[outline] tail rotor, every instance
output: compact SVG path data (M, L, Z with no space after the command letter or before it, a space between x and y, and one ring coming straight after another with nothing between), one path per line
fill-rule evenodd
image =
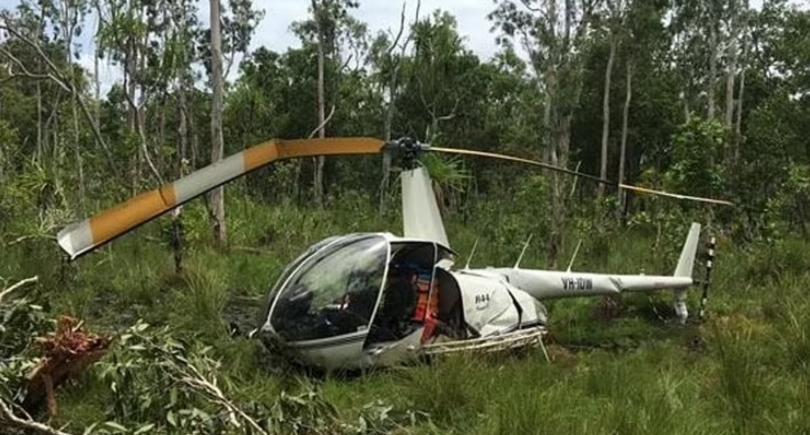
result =
M709 289L711 282L711 276L714 264L716 244L716 237L712 236L709 241L705 268L705 276L702 287L702 293L699 311L699 319L703 320L705 316L705 311L709 294Z

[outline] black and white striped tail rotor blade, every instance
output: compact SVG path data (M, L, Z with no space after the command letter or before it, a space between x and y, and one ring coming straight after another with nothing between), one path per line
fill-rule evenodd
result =
M709 289L711 282L711 276L715 261L716 239L713 235L709 240L705 269L705 278L703 282L699 314L699 318L702 319L705 317L705 311L709 295Z

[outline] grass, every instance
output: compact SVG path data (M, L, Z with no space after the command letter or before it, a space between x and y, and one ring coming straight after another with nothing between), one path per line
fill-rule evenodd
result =
M229 196L231 248L223 252L212 245L199 204L187 208L186 230L190 240L182 273L177 274L160 230L164 222L153 223L101 251L70 264L62 262L54 242L39 240L7 247L0 262L0 276L18 278L38 274L42 281L37 290L51 315L66 313L85 319L94 330L116 332L142 318L155 325L169 325L177 335L211 346L222 363L222 375L235 399L273 403L282 391L294 393L310 385L348 421L357 421L367 405L380 402L399 412L411 412L411 421L400 428L401 433L497 434L592 433L754 434L810 432L810 415L803 411L810 400L810 285L810 242L795 240L745 246L721 245L712 290L709 321L681 326L672 321L671 294L626 296L609 316L600 315L600 299L560 300L549 304L552 364L548 364L537 350L520 355L447 357L420 365L373 371L362 377L310 378L271 359L258 343L228 334L229 315L248 316L258 313L264 296L286 263L312 243L331 235L355 231L400 230L395 208L382 219L369 198L350 196L323 210L310 210L288 203L270 207ZM573 269L635 273L671 273L679 246L651 249L655 241L650 232L636 229L601 235L607 240L590 240L583 234L569 234L565 256L569 256L580 237L585 241ZM447 221L450 236L463 264L476 238L481 238L473 265L512 265L533 225L532 217L509 211L496 219L486 213ZM110 393L92 370L59 391L60 415L57 420L73 432L104 418ZM542 239L538 234L523 263L524 267L547 267ZM690 307L695 314L699 291L690 294ZM587 245L591 244L610 247L609 255ZM680 244L686 229L685 222L675 238Z

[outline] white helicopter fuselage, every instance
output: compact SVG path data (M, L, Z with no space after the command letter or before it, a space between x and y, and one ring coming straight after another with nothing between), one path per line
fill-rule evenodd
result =
M423 167L402 171L402 207L405 238L388 233L354 234L330 238L314 246L290 265L276 284L261 330L266 342L279 345L305 364L330 369L361 368L393 364L418 357L437 343L471 341L485 346L487 341L496 342L511 335L518 336L526 329L543 330L547 320L544 299L614 295L624 292L647 292L668 289L675 293L675 312L681 320L686 319L686 290L693 284L692 273L701 225L692 224L674 274L670 276L608 274L511 268L453 269L454 252L450 249L429 176ZM411 268L410 272L437 304L434 324L407 312L396 312L397 307L409 310L415 309L396 295L400 292L391 273L400 267ZM407 319L391 323L392 318ZM431 328L440 324L438 332Z
M315 245L291 265L277 284L262 330L268 339L308 365L330 369L362 368L394 364L419 357L434 341L448 339L438 334L425 341L425 324L414 323L408 334L388 340L375 338L374 330L379 327L389 287L388 278L382 279L373 306L366 321L338 334L294 339L277 330L278 322L274 325L274 317L289 317L283 311L287 305L278 302L286 290L295 286L296 277L309 267L314 276L329 275L331 270L317 270L316 263L329 264L329 256L339 257L340 264L352 264L354 259L342 255L339 247L376 240L378 252L386 254L378 267L385 267L385 277L389 274L397 252L409 247L423 247L434 250L430 289L441 292L439 299L458 300L457 309L467 338L483 339L507 336L528 328L543 328L547 321L547 312L542 302L548 299L620 294L624 292L668 290L675 291L677 315L685 317L684 291L693 284L691 269L700 227L695 223L690 232L674 276L604 274L512 268L453 269L449 249L434 241L399 237L386 233L354 234L332 238ZM317 321L304 316L292 320L304 323ZM316 316L319 322L330 323L322 316ZM311 288L301 294L311 293L319 290ZM326 305L325 309L333 309L332 305Z

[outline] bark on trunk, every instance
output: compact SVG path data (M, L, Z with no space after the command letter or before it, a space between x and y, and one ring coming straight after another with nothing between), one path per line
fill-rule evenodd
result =
M184 86L184 79L181 78L178 93L178 103L179 107L178 114L179 118L178 133L178 151L177 172L179 177L185 176L186 170L186 157L188 149L187 101ZM176 273L182 273L182 265L184 238L184 234L182 222L182 215L183 207L179 206L172 213L172 236L171 245L173 252Z
M82 213L86 213L86 199L84 173L80 147L80 139L77 104L78 96L75 92L71 95L72 137L72 146L76 163L76 169L78 177L78 190L80 209ZM73 14L79 13L75 11L71 12L71 5L66 2L64 6L62 23L66 47L65 54L65 61L68 68L68 77L70 88L76 90L75 75L70 69L73 55L72 48L72 44L74 32L74 19Z
M36 159L39 163L42 159L43 151L43 137L42 114L42 98L41 85L39 81L36 81L36 95L37 117L37 138L36 155Z
M707 119L711 121L715 118L715 85L717 65L717 34L716 23L712 21L710 30L709 43L710 47L709 72L707 87Z
M101 109L100 105L101 91L101 86L99 66L99 55L98 42L96 42L96 51L94 54L94 71L95 93L95 120L97 125L101 125L100 118ZM98 41L101 36L102 28L103 24L102 23L101 11L99 7L97 10L97 22L96 41Z
M220 0L210 0L211 46L211 70L212 96L211 119L211 159L213 163L222 159L224 150L222 126L223 92L222 61L222 48L220 18ZM224 193L222 186L211 191L211 204L214 221L214 238L221 246L227 242L227 234L225 218Z
M629 110L632 97L632 83L633 65L631 61L628 61L625 72L626 90L625 98L622 115L622 126L619 159L618 181L619 185L618 191L619 217L623 216L625 210L626 198L624 190L620 187L625 180L625 170L626 150L628 130Z
M600 176L603 180L607 178L608 143L609 137L610 115L610 91L613 66L616 50L616 41L614 36L611 32L610 39L610 48L609 55L605 72L605 77L603 99L603 119L601 145ZM601 198L604 193L604 184L600 183L598 187L598 197Z
M729 37L730 38L727 55L729 59L729 63L726 77L725 96L725 109L724 124L730 131L733 130L734 98L735 77L737 65L737 44L735 8L736 9L735 1L731 0L729 3L731 18L730 18L732 33Z
M740 148L742 141L741 126L743 109L746 69L745 64L748 60L749 44L748 39L749 23L748 19L749 9L749 1L745 0L742 13L744 14L742 29L742 64L739 81L739 92L737 100L737 108L736 121L734 129L734 162L738 161L740 157Z
M312 6L317 28L318 48L317 95L318 117L318 124L320 127L318 133L318 138L325 138L325 127L324 123L325 117L325 92L324 79L325 59L324 36L320 24L320 14L319 7L316 0L312 0ZM319 156L314 159L315 163L314 173L313 188L315 202L319 206L323 206L323 174L325 163L325 157Z

